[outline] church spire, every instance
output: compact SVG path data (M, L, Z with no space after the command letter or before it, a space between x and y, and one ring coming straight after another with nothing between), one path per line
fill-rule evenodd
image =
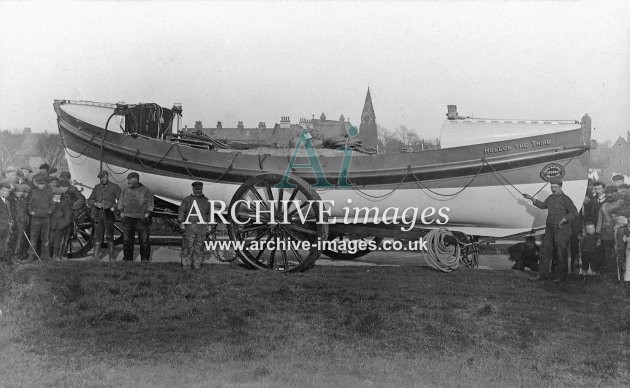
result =
M363 139L363 144L370 147L377 148L377 139L378 139L376 122L375 117L371 95L369 87L368 88L362 113L361 116L361 121L359 133L359 138Z

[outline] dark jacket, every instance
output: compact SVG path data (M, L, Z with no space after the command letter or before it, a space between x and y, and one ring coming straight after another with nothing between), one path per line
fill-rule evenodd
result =
M35 188L37 189L32 190L28 200L28 210L31 215L35 217L49 217L54 207L52 191L47 188L39 189Z
M616 204L607 210L607 214L608 212L612 217L619 216L624 216L630 219L630 193L624 193L620 198L620 200L615 203Z
M100 183L95 186L87 202L90 207L94 207L94 203L99 203L103 204L103 209L110 209L115 206L119 199L121 194L121 190L119 186L109 181L105 186Z
M565 194L563 193L559 195L549 195L544 201L534 200L533 204L539 208L548 210L548 215L546 221L547 225L552 225L556 227L558 226L558 222L563 218L570 222L574 220L578 215L577 210L571 199Z
M11 203L11 210L14 222L18 224L23 225L28 223L28 206L27 197L22 197L18 198L14 196Z
M70 185L67 192L67 198L69 202L71 209L75 211L83 208L86 204L86 199L84 195L74 186Z
M588 235L590 234L585 234L582 238L580 242L580 250L583 252L593 252L597 250L597 241L600 237L596 234Z
M11 209L11 203L8 197L4 201L0 198L0 230L9 230L13 221Z
M51 216L50 228L58 230L58 229L62 229L69 225L71 220L71 211L70 202L67 194L62 194L59 202L54 202L54 207Z
M140 184L136 187L125 187L122 191L118 205L118 209L123 213L125 217L134 218L145 218L145 214L153 212L154 204L153 193L145 186Z
M183 199L179 207L178 216L178 222L183 222L187 219L194 202L196 203L203 218L203 221L207 223L209 221L210 209L210 204L208 198L203 195L197 196L190 195ZM200 220L198 219L196 210L191 215L188 221L193 224L199 223Z
M539 248L536 244L533 249L529 247L526 243L521 242L514 245L508 248L508 253L510 254L510 258L516 261L522 260L527 263L537 263L539 259Z
M600 208L600 212L596 226L596 231L600 236L602 240L614 240L614 226L615 222L610 213L610 210L618 206L619 201L614 201L611 200L604 202Z

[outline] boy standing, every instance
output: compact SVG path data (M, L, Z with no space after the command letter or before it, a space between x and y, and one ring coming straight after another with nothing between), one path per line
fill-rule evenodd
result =
M590 273L591 274L596 273L599 269L599 246L601 241L595 231L595 225L590 221L585 223L585 233L580 242L581 259L582 263L580 273L585 276Z

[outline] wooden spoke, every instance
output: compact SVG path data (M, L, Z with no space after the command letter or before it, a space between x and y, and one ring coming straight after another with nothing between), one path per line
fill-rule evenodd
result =
M318 232L315 230L310 229L300 226L293 224L289 225L286 225L286 228L289 229L302 233L307 234L313 236L317 236Z
M278 199L279 197L276 207L276 214L279 216L283 215L282 214L282 203L284 191L284 189L280 188L279 190Z
M258 192L256 187L253 187L249 189L251 193L253 193L257 200L260 201L264 208L265 206L266 210L269 210L269 208L267 204L260 194Z
M284 250L282 250L282 256L283 264L285 269L289 267L287 258L286 251Z
M266 225L258 225L246 227L240 230L239 232L242 233L246 233L263 230L269 229L269 226L265 224Z
M274 264L275 258L276 249L275 248L271 251L269 261L269 267L272 268Z
M266 182L265 187L268 199L268 201L273 201L274 199L273 195L272 190L271 184L268 182Z
M301 263L305 260L304 259L297 250L293 247L291 247L291 250L298 260L299 263Z

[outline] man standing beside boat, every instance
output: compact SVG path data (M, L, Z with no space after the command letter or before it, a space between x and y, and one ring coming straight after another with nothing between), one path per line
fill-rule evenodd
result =
M562 190L562 181L553 181L551 185L552 194L543 201L538 200L528 194L523 194L524 198L531 200L534 205L539 208L548 210L548 215L546 221L546 227L541 248L541 255L539 269L539 275L533 280L547 280L549 276L550 265L553 261L556 272L554 282L562 281L566 281L568 276L568 271L567 252L572 232L571 223L578 215L576 207L572 201ZM554 255L554 247L556 251L556 255Z
M134 241L136 232L137 232L140 248L140 256L142 262L148 262L150 258L149 231L149 217L154 207L153 193L145 186L140 183L138 173L132 172L127 175L128 186L122 191L118 205L118 208L121 212L123 231L123 249L124 255L123 260L128 261L133 261Z
M95 186L88 200L88 204L92 209L92 217L94 221L95 234L94 241L94 249L92 259L96 261L100 261L100 256L101 246L104 236L108 247L109 260L114 261L114 243L113 238L115 213L113 212L121 194L121 190L119 186L113 183L109 182L109 173L105 170L101 170L97 176L101 182Z

